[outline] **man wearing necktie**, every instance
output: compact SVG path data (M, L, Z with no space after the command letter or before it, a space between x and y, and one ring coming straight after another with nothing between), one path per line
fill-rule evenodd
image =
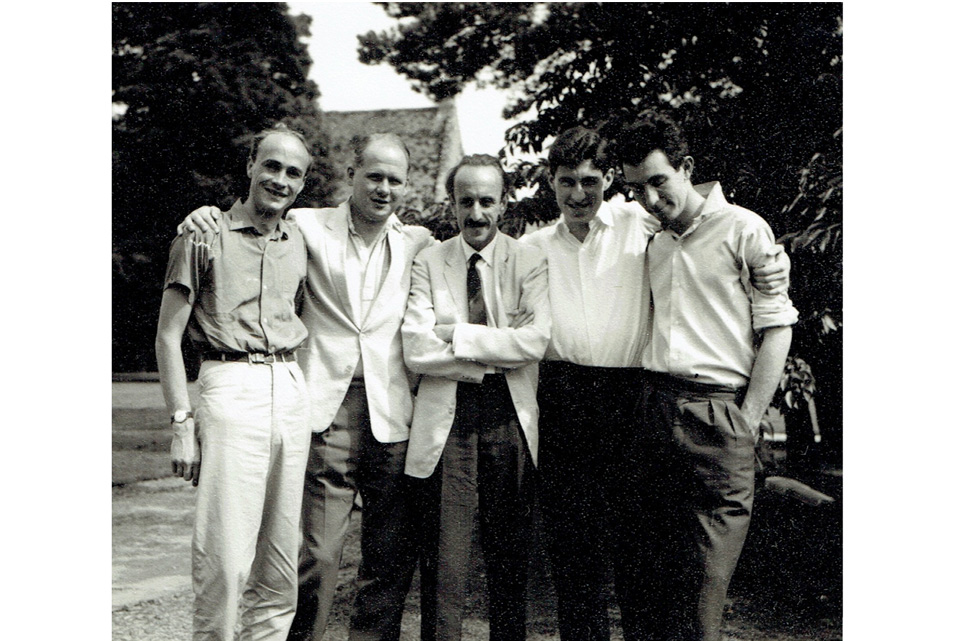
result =
M404 356L408 369L422 376L416 395L405 473L418 479L424 531L422 577L422 640L427 641L460 640L474 515L479 510L481 543L488 571L490 634L491 641L522 641L526 635L526 593L528 545L531 535L530 475L537 459L537 403L538 361L543 357L549 341L551 318L548 298L546 258L539 248L525 246L498 231L497 222L507 206L505 175L497 159L486 155L466 156L448 175L447 188L461 233L443 243L425 249L414 259L410 295L402 329Z

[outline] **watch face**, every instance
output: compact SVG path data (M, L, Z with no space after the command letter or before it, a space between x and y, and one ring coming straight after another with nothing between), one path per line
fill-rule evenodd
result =
M173 422L178 423L184 422L188 417L188 412L183 410L179 410L174 413L173 417Z

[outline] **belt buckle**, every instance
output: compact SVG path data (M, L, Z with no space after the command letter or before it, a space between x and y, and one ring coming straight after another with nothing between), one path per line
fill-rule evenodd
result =
M248 352L248 364L264 364L268 363L266 354L254 352Z

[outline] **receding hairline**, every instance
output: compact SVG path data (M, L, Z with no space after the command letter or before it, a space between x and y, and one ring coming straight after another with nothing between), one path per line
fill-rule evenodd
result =
M388 132L376 132L376 133L357 135L352 137L349 144L353 152L349 166L356 168L362 166L366 160L365 153L374 145L381 144L385 144L401 151L405 158L408 173L410 170L410 153L408 147L401 137L396 134Z

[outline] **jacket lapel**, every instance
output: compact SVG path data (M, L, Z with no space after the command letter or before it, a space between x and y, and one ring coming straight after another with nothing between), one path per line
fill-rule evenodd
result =
M336 216L329 217L327 221L328 232L324 246L326 254L325 261L329 271L332 284L341 308L345 311L345 316L352 321L354 317L346 282L345 267L347 263L346 253L347 249L346 243L349 242L347 220L349 213L349 200L341 205Z
M497 303L497 327L509 327L509 320L506 314L513 311L515 306L513 300L514 283L511 277L512 269L512 263L514 256L513 249L508 242L508 237L499 232L493 260L494 289L493 298Z
M447 246L446 265L444 274L448 290L451 294L461 318L466 320L468 316L468 306L466 289L467 265L459 245L460 241L459 235L445 242Z

